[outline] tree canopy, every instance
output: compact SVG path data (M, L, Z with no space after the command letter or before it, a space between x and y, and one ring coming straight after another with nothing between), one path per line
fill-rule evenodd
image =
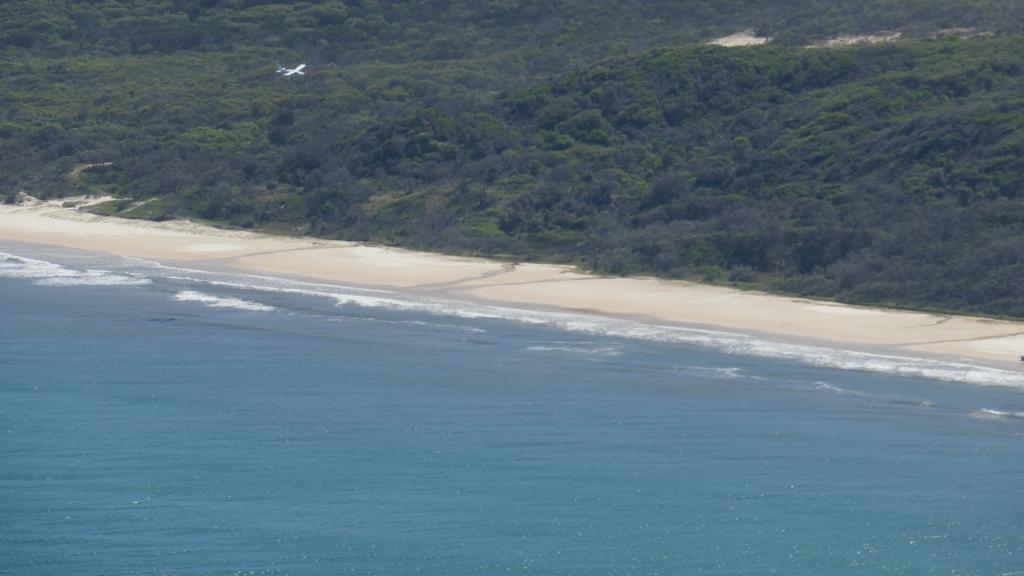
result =
M95 191L127 198L104 209L132 217L192 216L233 225L457 252L574 263L612 274L646 273L732 283L857 302L1024 316L1024 78L1023 5L1014 1L644 0L620 1L314 1L289 3L201 0L14 0L0 14L0 195L22 190L45 197ZM809 48L805 45L835 35L884 31L902 32L900 41L872 46ZM749 27L775 40L767 46L722 49L702 42ZM274 63L310 63L306 78L274 76Z

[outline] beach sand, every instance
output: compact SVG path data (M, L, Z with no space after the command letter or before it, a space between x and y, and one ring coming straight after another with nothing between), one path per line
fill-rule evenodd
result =
M728 36L717 38L707 42L707 44L725 47L738 47L763 45L769 42L771 38L757 36L754 29L750 28Z
M633 278L604 277L580 272L567 266L509 263L484 259L446 256L344 242L274 236L214 228L185 221L157 223L97 216L55 202L0 207L0 239L59 246L164 261L188 262L246 272L295 277L457 299L467 299L530 308L542 307L666 323L693 325L819 341L830 345L874 347L986 361L1020 369L1019 356L1024 353L1024 323L965 316L951 316L846 305L686 282L639 277Z

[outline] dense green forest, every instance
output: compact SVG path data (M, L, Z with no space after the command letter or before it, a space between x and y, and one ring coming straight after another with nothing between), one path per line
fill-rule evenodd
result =
M132 218L197 217L241 227L379 242L445 251L573 263L612 274L644 273L738 284L849 301L1024 316L1024 35L1024 3L1007 0L803 0L423 1L271 2L251 0L14 0L0 13L0 193L11 202L19 190L41 197L98 192L125 198L100 209ZM901 31L900 42L827 49L806 46L834 35ZM719 48L703 42L747 28L774 39L767 47ZM309 63L305 77L276 77L274 63Z

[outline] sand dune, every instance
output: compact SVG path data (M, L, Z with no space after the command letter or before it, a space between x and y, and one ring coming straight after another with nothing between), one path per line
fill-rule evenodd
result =
M715 39L707 42L708 44L726 47L736 47L758 45L763 45L770 41L770 38L756 36L754 29L750 29L744 30L731 35Z

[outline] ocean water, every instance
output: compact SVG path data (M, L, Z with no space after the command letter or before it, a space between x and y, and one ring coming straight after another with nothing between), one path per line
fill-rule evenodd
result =
M448 302L385 292L197 270L9 242L0 244L0 575L157 575L526 574L549 575L1024 575L1024 373L968 364L774 342L737 334Z

